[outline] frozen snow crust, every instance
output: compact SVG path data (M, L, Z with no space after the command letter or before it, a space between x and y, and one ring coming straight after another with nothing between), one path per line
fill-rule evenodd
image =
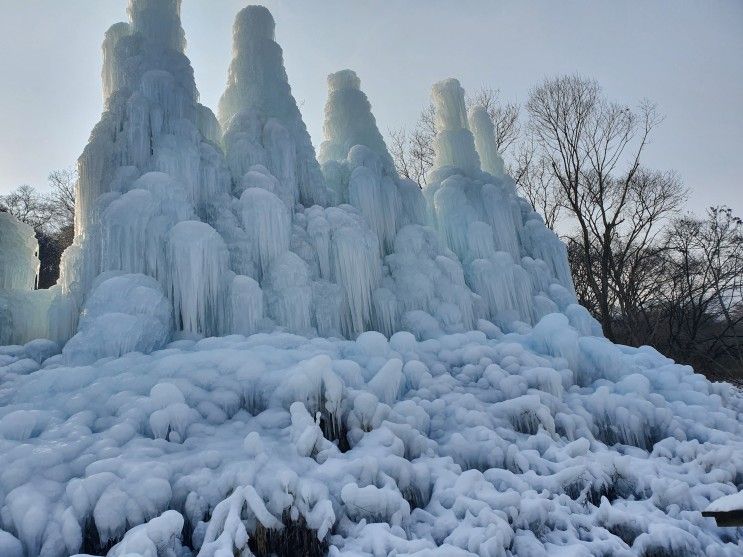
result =
M485 321L478 330L422 340L402 331L387 339L379 333L365 332L355 341L309 338L282 333L178 341L149 355L134 353L79 367L65 366L54 350L38 344L3 348L0 360L0 555L62 556L71 554L172 556L252 555L267 533L302 524L307 538L329 555L681 555L734 556L743 549L738 530L719 528L699 514L711 501L738 491L743 483L743 399L726 384L714 384L652 351L615 346L604 339L577 333L563 315L552 314L530 330L505 334Z
M0 213L0 347L0 413L0 557L53 557L74 554L161 557L260 555L642 555L735 555L743 549L733 531L720 529L699 514L712 500L738 492L743 484L742 401L731 386L711 383L650 350L614 346L601 337L600 326L575 300L565 247L518 194L495 147L492 124L480 107L466 113L462 86L452 78L434 84L437 165L423 189L397 176L358 76L348 69L330 75L324 137L318 160L290 88L271 13L261 6L249 6L236 17L233 58L218 118L199 102L180 22L180 0L130 0L129 22L114 24L104 38L102 80L106 109L79 161L75 244L64 253L59 284L47 291L32 290L38 262L33 231Z

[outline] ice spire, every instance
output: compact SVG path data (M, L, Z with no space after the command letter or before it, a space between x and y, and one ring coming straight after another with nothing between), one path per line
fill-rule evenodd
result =
M326 203L326 192L312 143L290 88L283 62L283 51L274 39L275 22L269 11L264 6L248 6L237 15L234 27L233 60L230 67L227 86L219 104L219 118L225 131L225 145L234 180L239 181L252 165L259 164L266 166L285 188L295 190L300 200L306 205Z
M432 90L432 98L435 108L435 123L437 131L435 142L435 149L436 155L435 166L439 168L446 166L456 167L468 174L477 174L480 170L480 161L476 151L473 137L468 127L463 89L458 80L451 78L435 83Z
M360 89L360 80L354 71L345 69L328 76L329 97L326 104L324 130L325 140L320 147L318 159L322 163L331 160L341 161L346 159L352 147L362 145L369 148L382 158L383 163L390 171L395 167L371 110L371 105L367 97Z
M491 118L487 110L484 106L476 106L470 110L469 117L469 122L470 128L474 136L475 145L482 165L482 170L500 178L505 176L504 162L498 151L495 139L494 126Z

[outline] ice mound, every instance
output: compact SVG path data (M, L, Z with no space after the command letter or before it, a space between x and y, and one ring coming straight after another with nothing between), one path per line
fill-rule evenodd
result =
M503 334L485 321L474 331L421 340L406 331L387 337L370 331L353 341L314 339L282 333L177 341L150 355L135 353L76 368L55 355L39 364L28 347L7 347L0 352L0 544L7 554L46 555L264 555L268 542L285 534L323 555L551 555L738 555L743 547L735 531L718 528L700 514L712 501L739 491L743 475L743 398L727 385L712 383L650 350L618 347L599 337L583 335L558 314L546 317L531 332Z

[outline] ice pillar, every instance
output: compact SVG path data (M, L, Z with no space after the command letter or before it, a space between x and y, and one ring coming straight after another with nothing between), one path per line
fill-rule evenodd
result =
M435 122L437 133L435 140L435 167L454 166L469 175L476 175L480 170L480 161L476 151L473 136L468 127L463 89L458 80L450 78L434 84L432 91L432 98L435 108Z
M505 176L504 162L498 151L495 139L495 129L491 118L486 108L482 106L476 106L469 112L469 125L474 137L475 146L481 162L482 170L489 173L494 176L499 178Z

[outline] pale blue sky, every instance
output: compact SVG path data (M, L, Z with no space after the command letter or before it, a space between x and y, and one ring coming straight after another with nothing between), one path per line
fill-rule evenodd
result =
M321 140L326 74L347 67L357 70L382 130L411 124L427 100L431 83L449 76L458 77L469 90L485 84L501 89L505 98L523 103L531 87L547 75L576 72L597 78L611 98L633 104L645 96L657 102L666 118L649 149L645 163L652 167L677 170L692 193L690 208L698 211L711 204L726 203L743 216L743 1L599 1L531 2L472 0L265 0L277 21L277 36L284 49L289 78L316 146ZM0 0L0 194L24 182L43 187L48 171L73 165L101 111L100 74L102 36L111 23L125 19L126 0ZM232 21L238 10L249 3L241 0L183 0L183 21L202 102L214 108L225 84L230 55Z

